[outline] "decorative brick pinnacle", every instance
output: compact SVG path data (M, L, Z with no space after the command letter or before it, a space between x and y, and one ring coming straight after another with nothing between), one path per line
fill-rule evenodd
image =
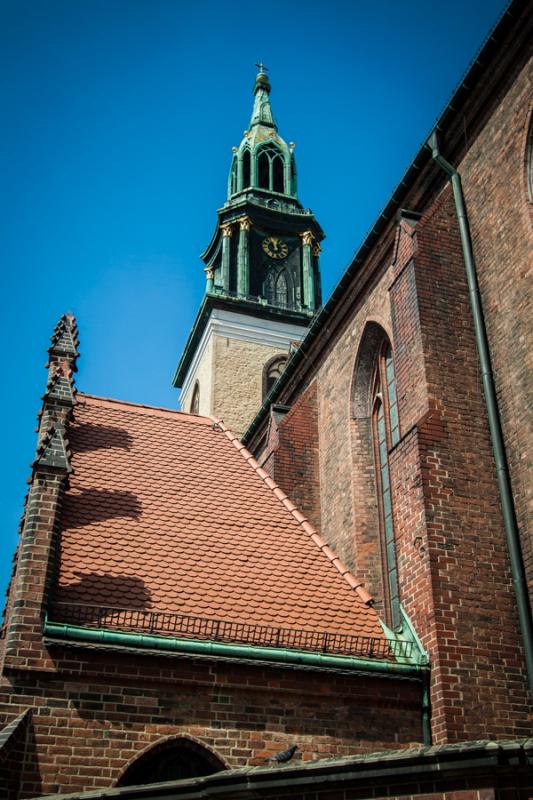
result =
M44 402L45 406L49 404L57 404L72 407L74 403L74 397L75 389L72 378L72 371L69 369L67 374L60 369L56 369L55 374L49 379L45 393L42 398Z
M48 351L49 354L55 356L64 355L75 360L79 354L77 350L78 339L77 336L77 327L75 317L69 313L62 316L56 326L53 334L51 338L51 346Z
M46 433L38 447L36 458L32 465L34 469L38 467L48 467L69 473L73 470L70 465L70 452L68 451L65 434L64 427L58 423L52 427Z

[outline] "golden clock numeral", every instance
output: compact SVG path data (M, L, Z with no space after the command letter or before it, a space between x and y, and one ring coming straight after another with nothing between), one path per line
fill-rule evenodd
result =
M272 258L278 259L286 256L288 252L288 245L279 237L271 236L263 240L262 245L264 251Z

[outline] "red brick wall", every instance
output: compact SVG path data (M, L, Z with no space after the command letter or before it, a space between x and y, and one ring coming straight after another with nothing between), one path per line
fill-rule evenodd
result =
M318 371L319 434L320 438L320 482L322 521L321 533L343 560L365 583L368 590L379 602L381 597L381 571L373 568L373 558L368 556L368 549L374 550L378 532L378 520L374 486L374 468L368 443L369 420L362 418L354 419L353 398L354 370L362 336L368 322L378 324L391 339L390 309L387 290L390 282L388 262L376 256L375 268L377 276L364 299L354 297L354 308L340 334L336 337Z
M527 167L528 131L532 118L533 64L531 60L513 72L495 97L497 104L482 131L471 144L466 155L458 167L461 172L476 261L507 454L531 597L533 593L533 417L530 410L533 393L533 350L531 332L533 300L533 205L527 191Z
M319 474L319 441L317 388L316 381L313 381L279 423L277 434L277 446L269 461L272 476L289 497L316 528L320 529L321 520Z
M31 710L16 717L5 727L0 732L0 796L5 800L18 800L19 792L19 776L22 771L25 759L32 751L32 741Z
M66 476L63 472L37 467L34 472L26 505L15 573L10 585L6 609L5 639L2 650L4 667L23 667L48 668L52 666L48 655L42 647L42 627L55 565L61 502L65 487Z
M436 640L432 653L435 661L433 711L435 739L458 740L467 737L527 735L528 727L528 704L521 641L504 534L494 465L483 396L463 262L451 193L448 186L417 226L417 251L413 267L426 372L429 413L418 424L418 442L428 548L423 557L429 560ZM411 593L403 592L409 609L413 606ZM406 548L412 548L413 542L405 541ZM399 546L401 533L398 523Z
M432 723L435 742L527 735L530 726L523 658L481 383L463 262L451 192L446 186L413 230L403 224L393 263L375 264L376 278L364 297L354 298L353 310L318 369L320 463L321 533L362 579L380 607L383 594L369 417L354 411L354 368L366 323L379 323L393 344L402 440L389 454L401 599L432 659Z
M410 682L208 661L162 659L155 656L102 654L77 648L64 649L56 645L52 655L58 673L11 672L0 688L1 725L32 705L35 748L26 761L21 798L43 793L114 786L127 764L149 747L167 737L185 734L209 747L230 767L264 763L264 758L297 742L305 760L404 746L421 740L421 694L419 685Z

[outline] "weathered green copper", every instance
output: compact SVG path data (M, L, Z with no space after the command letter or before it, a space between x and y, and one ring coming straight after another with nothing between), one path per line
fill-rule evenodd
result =
M206 274L206 300L228 310L306 327L321 304L321 292L318 245L324 238L324 233L311 211L304 208L298 199L294 143L287 144L279 134L270 103L271 86L262 63L254 85L254 102L250 123L238 147L233 147L226 201L218 211L217 225L211 241L202 256ZM204 307L199 313L176 372L173 385L181 386L195 353L194 349L207 321ZM282 245L279 251L268 249L268 239Z
M311 308L315 308L314 278L313 280L312 249L311 241L304 239L302 247L303 263L304 294L308 299L307 305Z
M222 658L235 658L298 666L314 667L322 669L355 671L363 673L380 673L422 681L427 667L419 664L335 655L277 648L234 644L226 644L221 642L169 637L142 633L114 631L102 628L87 628L46 620L44 626L44 634L54 638L76 640L95 643L178 652L184 654L208 656Z
M261 63L259 72L256 77L254 89L254 105L250 122L250 128L259 124L278 129L273 116L269 97L271 89L270 83L267 74L262 70L263 65Z
M267 149L274 155L279 154L283 167L283 186L276 189L265 189L296 199L296 172L293 153L294 146L287 145L277 132L278 128L274 118L270 102L271 85L265 72L259 72L256 78L254 89L254 104L249 128L245 133L232 161L228 185L228 199L249 188L261 189L259 178L259 167L258 160L261 152ZM244 163L249 157L249 168Z
M241 224L239 232L238 260L237 292L240 297L246 297L249 293L249 249L248 234L249 228L247 224Z

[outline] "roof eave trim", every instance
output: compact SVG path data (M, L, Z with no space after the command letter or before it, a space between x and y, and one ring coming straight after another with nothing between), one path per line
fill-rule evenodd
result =
M419 665L332 655L287 649L248 646L201 640L183 639L146 634L113 631L103 628L85 628L46 620L44 626L44 635L54 639L73 640L96 644L121 646L126 649L132 647L157 651L170 651L188 655L208 656L223 658L235 658L253 661L270 662L283 665L309 667L327 670L340 670L394 677L422 680L428 668Z

